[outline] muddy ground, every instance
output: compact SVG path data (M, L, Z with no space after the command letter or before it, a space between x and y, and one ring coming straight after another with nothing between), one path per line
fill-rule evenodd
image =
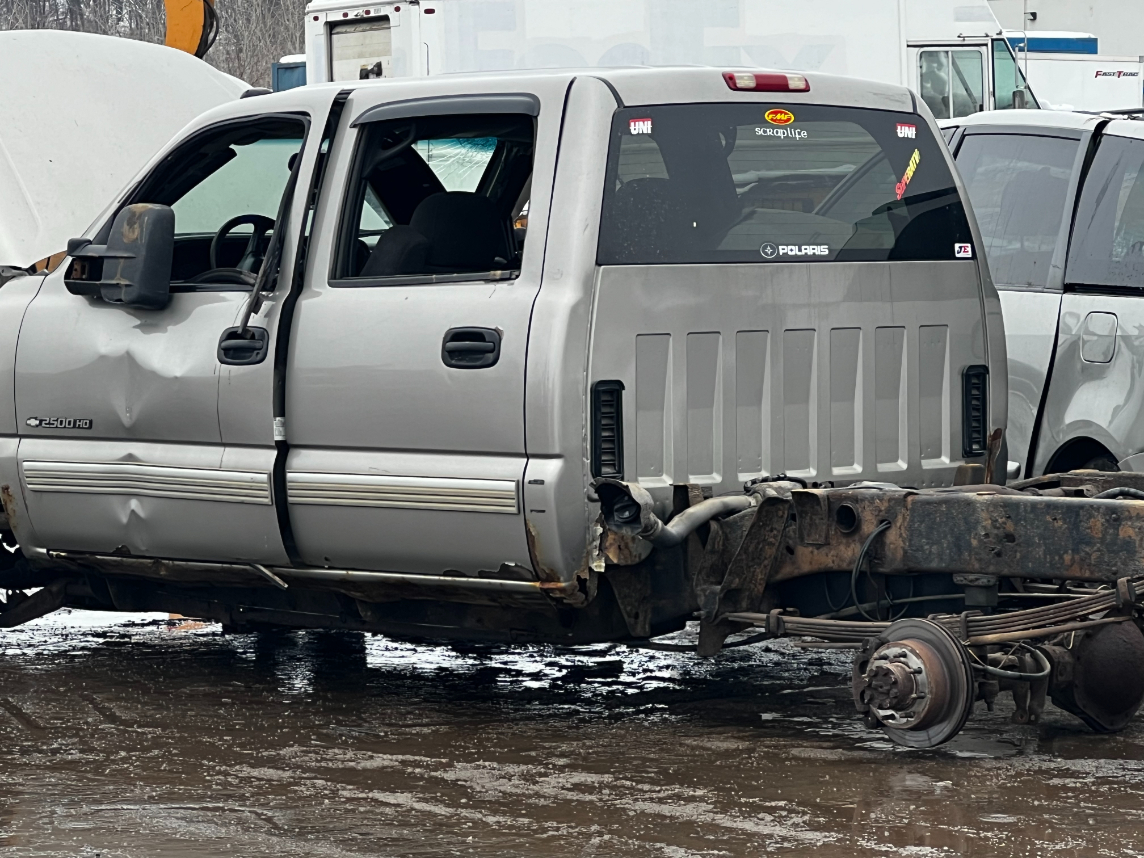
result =
M378 637L316 633L223 636L218 627L148 618L62 612L21 629L0 632L0 855L13 856L611 856L1123 856L1144 855L1144 732L1139 721L1119 736L1095 736L1070 716L1051 708L1038 728L1010 725L1011 703L976 717L959 739L936 751L898 750L852 718L846 653L807 653L774 642L732 651L715 660L615 646L578 649L415 646Z

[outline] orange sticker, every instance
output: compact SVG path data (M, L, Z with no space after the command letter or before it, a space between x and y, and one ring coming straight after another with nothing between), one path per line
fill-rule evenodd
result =
M793 113L785 109L775 108L767 111L764 115L765 120L771 124L783 126L791 124L795 121L795 117Z

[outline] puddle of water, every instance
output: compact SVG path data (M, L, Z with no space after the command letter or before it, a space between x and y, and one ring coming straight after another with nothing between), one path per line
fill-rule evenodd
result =
M979 713L962 735L943 748L920 752L898 748L851 717L848 653L806 653L776 642L733 650L716 659L618 646L580 648L414 645L378 637L309 632L224 636L219 628L161 615L129 616L67 612L0 634L0 847L6 856L373 855L504 855L601 856L768 855L863 856L1125 855L1144 838L1144 733L1137 722L1119 736L1095 736L1069 716L1052 709L1038 728L1010 725L1004 704L993 714Z

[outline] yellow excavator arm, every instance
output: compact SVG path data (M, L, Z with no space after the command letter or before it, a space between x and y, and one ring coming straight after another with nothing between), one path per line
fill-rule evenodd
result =
M218 16L214 6L214 0L164 0L166 16L166 27L165 44L202 59L213 44L218 32Z

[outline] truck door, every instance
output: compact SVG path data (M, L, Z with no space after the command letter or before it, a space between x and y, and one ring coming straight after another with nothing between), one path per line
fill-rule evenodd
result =
M977 126L968 128L957 147L956 159L978 222L993 281L998 290L1004 314L1008 358L1009 396L1007 438L1009 459L1020 463L1023 471L1032 464L1031 443L1037 431L1038 417L1055 349L1069 230L1069 219L1082 157L1084 132L1043 128L1009 129Z
M22 488L36 548L174 558L281 562L285 559L274 507L271 474L274 455L269 418L262 427L265 448L229 443L219 414L220 378L228 378L219 337L237 322L266 256L290 260L295 242L288 239L291 206L301 203L288 191L299 174L314 162L313 147L304 152L309 126L307 112L238 116L200 129L162 159L122 203L168 204L176 214L170 302L160 310L108 303L93 295L73 294L65 283L65 266L49 276L25 315L16 360L15 381Z
M523 512L525 359L531 309L540 282L543 242L527 238L526 220L545 224L565 82L557 81L530 93L445 96L386 104L384 92L359 90L350 97L344 115L352 124L336 150L335 184L346 192L323 203L308 282L297 307L286 388L287 479L291 525L300 561L309 565L419 573L529 571L530 557Z

